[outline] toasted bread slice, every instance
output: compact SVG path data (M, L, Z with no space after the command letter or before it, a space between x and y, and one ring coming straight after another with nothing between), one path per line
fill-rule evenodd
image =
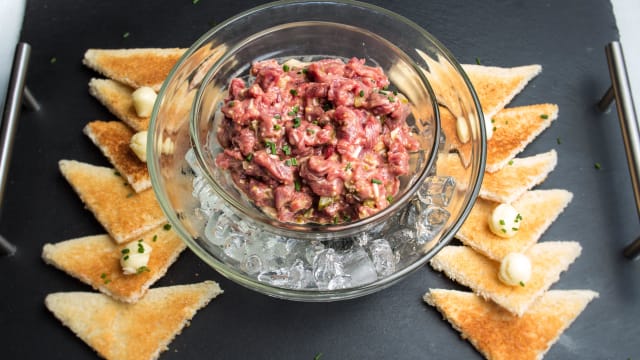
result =
M147 130L149 125L150 117L139 117L136 112L134 107L132 98L133 88L110 79L100 79L92 78L89 83L89 90L90 94L97 98L112 114L136 131L140 131Z
M462 64L464 70L469 77L479 98L485 119L490 119L505 107L517 94L521 92L528 83L542 71L542 67L538 64L508 68L469 64Z
M145 86L152 87L155 91L159 91L162 84L168 75L170 71L187 49L175 48L160 49L156 48L145 48L143 49L88 49L84 55L83 63L89 67L109 78L134 88Z
M151 182L146 163L140 160L131 149L129 145L130 140L134 133L130 128L120 121L94 121L87 124L83 131L93 142L109 160L115 168L127 181L136 192L141 192L151 187Z
M102 294L85 292L50 293L45 299L45 306L66 326L100 355L106 359L131 360L140 360L157 359L161 352L167 349L169 344L191 320L198 310L205 306L222 292L218 284L212 281L206 281L201 283L157 288L151 289L144 298L135 304L120 303Z
M565 271L581 253L581 246L576 242L543 242L534 245L525 253L530 259L532 267L532 274L530 280L523 286L510 286L501 282L498 277L500 263L484 256L465 246L446 246L431 259L430 264L435 270L444 272L451 279L470 288L481 297L491 300L515 315L522 316L533 301L541 295L554 283L558 280L561 272Z
M143 234L155 228L166 221L163 213L151 189L139 193L135 192L121 176L117 175L115 170L111 168L96 166L72 160L60 160L59 167L63 175L71 185L85 204L116 242L120 244L138 238Z
M148 271L133 275L124 275L120 264L121 250L125 245L118 246L108 235L95 235L64 241L54 244L46 244L43 248L42 257L45 262L65 272L116 300L132 303L137 302L146 292L150 286L164 275L171 264L175 262L181 252L185 249L185 245L174 231L158 228L141 237L152 249L150 258L147 267Z
M481 188L479 194L481 198L497 202L511 203L523 195L526 191L543 182L551 171L554 169L557 163L557 154L555 150L551 150L548 152L525 158L517 158L513 159L513 163L494 173L485 173L483 179ZM453 176L457 181L456 187L464 191L468 185L465 181L467 177L465 175L466 171L459 157L455 154L450 153L440 156L437 160L437 170L439 175L444 175Z
M572 199L573 194L565 190L554 189L552 190L535 190L529 191L512 203L522 216L522 220L519 230L513 237L506 239L492 233L488 224L488 219L491 213L498 203L482 199L478 199L474 205L471 212L456 235L459 240L488 257L499 261L510 252L523 252L536 242L562 212Z
M504 109L494 116L487 126L491 126L495 128L493 135L487 142L486 172L495 172L503 168L544 130L558 117L558 106L553 104L538 104ZM465 167L471 162L471 142L462 143L457 135L456 117L444 107L440 107L440 113L441 127L445 135L448 147L457 151Z
M487 155L486 172L492 172L497 171L505 166L530 143L558 117L558 106L554 104L538 104L504 109L494 116L492 120L492 124L495 128L493 136L487 143Z
M550 290L538 299L522 317L514 316L498 306L471 293L453 290L432 289L424 295L424 301L430 305L436 307L447 321L482 354L489 360L532 360L541 359L562 334L582 312L591 300L598 297L598 293L590 290Z

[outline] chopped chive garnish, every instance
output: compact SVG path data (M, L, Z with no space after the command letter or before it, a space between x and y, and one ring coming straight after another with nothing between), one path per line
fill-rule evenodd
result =
M382 181L377 179L373 179L370 181L374 184L382 184Z
M275 131L276 130L277 131L281 129L281 126L279 124L275 124L273 127Z
M227 107L231 107L230 108L234 106L235 105L234 101L229 101L227 105L229 106Z
M500 219L499 222L499 224L504 226L505 225L505 221L502 219Z
M105 285L110 283L111 281L111 279L106 279L104 282Z
M494 126L493 129L494 133L495 132L497 128Z
M601 164L597 162L597 163L594 164L595 169L600 170L601 168Z
M513 232L514 231L518 231L519 229L515 227L512 227Z
M122 37L124 38L128 38L130 35L130 33L128 32L124 32L126 33L123 33Z
M281 115L279 114L277 114L273 116L275 117L273 118L277 119L281 119Z
M129 259L129 255L126 255L122 258L126 261Z
M306 129L307 134L312 135L316 132L314 131L316 130L309 128Z
M287 72L291 69L290 68L287 64L284 64L282 68L283 70L283 71Z
M350 163L349 161L345 167L345 171L349 171L352 167L351 161Z
M292 96L296 96L298 95L298 91L295 89L290 89L290 93Z
M265 144L266 147L269 147L270 153L273 155L277 154L276 153L276 145L275 143L270 141L266 141Z
M515 221L516 222L521 221L522 219L522 218L521 214L517 214Z
M137 274L140 274L144 272L148 272L151 270L146 266L142 266L137 269Z
M491 123L495 123L496 120L494 119L496 118L492 118L491 121Z
M560 136L559 138L558 136L556 140L558 145L562 143Z
M171 228L172 227L170 223L169 225L168 223L164 225L163 228L165 231L169 231Z
M158 237L157 234L155 234L152 239L153 242L156 242Z
M323 103L322 107L323 111L327 112L328 111L332 109L333 109L333 104L331 102L327 101Z
M481 62L479 58L477 57L476 56L475 61L477 65L481 65Z
M388 96L388 100L391 102L394 102L395 100L392 96Z
M546 114L541 114L540 117L542 119L548 119L549 116Z
M525 286L524 282L520 281L519 283L521 287L525 287Z
M390 195L389 194L386 198L386 199L390 204L393 200L393 197Z
M99 276L103 279L105 279L107 276L107 274L105 273L103 273Z
M129 198L133 196L134 194L133 193L129 193L129 195L128 193L126 197Z
M192 4L194 4L194 5L198 3L200 0L192 0Z
M343 221L347 222L351 221L351 217L348 215L344 215L343 217Z
M57 59L56 57L52 57L50 60L51 65L52 64L56 63Z
M308 70L307 68L303 68L302 71L304 74L307 74Z
M503 228L500 230L504 233L508 232L506 230L506 229Z
M298 128L301 124L301 119L299 117L295 117L297 118L294 118L293 123L293 128Z
M253 153L249 153L245 158L245 160L249 162L251 161L253 157Z
M118 176L122 176L121 175L117 170L115 172L114 170L114 175Z
M295 191L300 191L301 189L301 184L297 179L295 182L294 180L294 185Z
M364 90L360 90L359 95L360 97L364 97L365 93L364 94Z
M313 360L319 360L321 359L323 354L321 353L319 353L315 355Z
M508 165L513 165L514 161L512 160L511 159L508 163Z
M282 146L282 150L285 155L289 155L291 154L291 150L289 146L289 145L286 144Z
M296 166L298 165L297 159L295 158L291 158L289 159L291 164L291 165Z
M137 248L138 253L144 253L145 251L144 245L141 243L138 244L138 250Z
M337 224L338 223L338 219L339 219L337 215L333 217L333 224Z
M128 254L130 251L130 249L126 248L125 248L121 250L121 253L124 254Z

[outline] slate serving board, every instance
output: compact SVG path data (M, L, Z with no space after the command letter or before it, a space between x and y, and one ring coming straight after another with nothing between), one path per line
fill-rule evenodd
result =
M540 240L577 240L584 246L582 256L563 274L554 289L592 289L601 293L547 354L547 359L623 359L640 357L640 305L640 263L624 260L620 250L640 232L615 110L602 115L593 106L609 85L604 45L619 38L609 1L428 1L407 0L373 2L414 20L438 38L464 63L474 63L478 59L485 65L512 66L540 63L544 70L510 105L554 102L560 106L560 118L524 151L527 156L556 148L560 163L541 188L566 188L575 194L573 202ZM57 161L66 157L104 166L109 164L80 130L90 120L115 118L87 93L87 82L96 74L80 65L86 48L187 47L211 26L260 2L256 1L115 1L29 0L21 39L33 45L28 85L43 106L39 113L22 111L0 224L0 233L19 246L16 256L0 259L0 329L1 359L95 359L94 352L65 328L44 308L43 301L47 293L62 291L90 291L87 286L40 261L42 244L104 232L58 172ZM421 297L428 288L461 288L426 266L391 288L360 299L331 303L298 303L274 299L240 287L221 277L187 250L157 286L215 279L226 292L197 314L190 326L172 342L163 359L207 358L230 359L310 359L322 352L322 359L446 359L479 358L479 354L448 325L435 310L423 304Z

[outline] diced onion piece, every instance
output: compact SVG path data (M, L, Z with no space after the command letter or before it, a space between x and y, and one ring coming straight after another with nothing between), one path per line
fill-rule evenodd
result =
M137 114L140 117L148 117L151 115L157 96L157 95L153 89L149 87L140 87L132 93L133 104Z
M490 215L488 221L490 229L495 235L506 238L513 237L517 232L519 230L522 219L521 215L518 212L511 204L501 204L494 208L494 209Z
M501 262L498 276L501 281L507 285L514 286L525 286L531 277L532 269L531 263L528 257L524 254L513 252L504 257Z
M137 274L146 269L149 261L152 248L149 244L141 240L133 241L129 243L121 250L120 263L121 266L125 275Z
M147 135L147 131L140 131L132 136L129 145L132 150L141 161L146 162Z
M318 209L321 210L322 210L333 203L334 199L331 197L321 196L319 199L318 205Z

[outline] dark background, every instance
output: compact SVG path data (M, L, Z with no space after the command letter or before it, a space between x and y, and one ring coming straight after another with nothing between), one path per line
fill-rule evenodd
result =
M560 163L541 188L566 188L574 193L573 202L540 240L577 240L583 245L583 253L552 288L559 289L592 289L601 293L548 352L548 359L623 359L640 357L640 305L640 262L630 262L621 257L621 249L640 232L615 110L601 115L593 106L609 85L604 45L619 38L609 1L407 1L372 2L408 17L436 36L464 63L474 63L477 57L484 65L511 66L540 63L544 70L510 105L550 102L560 104L559 118L522 155L531 155L556 148ZM95 359L95 353L54 318L42 304L47 293L62 291L90 291L89 287L42 262L40 255L43 244L104 232L59 173L56 162L61 159L74 159L100 165L109 164L81 131L87 121L115 119L87 92L89 78L98 76L80 63L87 48L187 47L212 26L241 11L257 5L258 1L165 1L143 0L129 1L29 0L21 39L33 45L27 84L43 106L39 114L24 109L19 125L0 224L0 233L19 246L16 256L0 259L0 342L3 359ZM420 269L397 285L365 298L333 303L301 303L272 299L231 283L203 264L188 249L156 286L197 282L208 279L219 281L225 293L196 315L189 327L173 341L162 359L205 358L234 359L310 359L323 352L322 359L366 359L479 358L478 353L431 308L423 304L421 297L430 287L459 288L454 283L428 268Z

